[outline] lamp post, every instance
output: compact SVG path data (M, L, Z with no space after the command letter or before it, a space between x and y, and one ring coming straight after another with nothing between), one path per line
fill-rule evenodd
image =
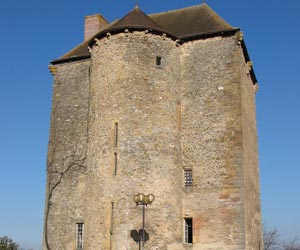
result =
M145 206L150 205L155 199L155 198L154 194L150 194L146 195L142 193L138 193L134 195L134 201L138 207L138 205L142 205L143 210L142 211L142 250L144 250L145 236Z

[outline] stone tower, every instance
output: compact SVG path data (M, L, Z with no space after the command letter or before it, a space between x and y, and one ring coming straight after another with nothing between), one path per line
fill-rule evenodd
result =
M86 18L85 42L53 62L50 69L54 77L53 98L47 169L47 183L43 250L73 250L77 249L92 250L127 250L142 248L141 241L146 240L145 248L153 250L181 250L185 249L204 250L252 250L262 249L260 198L255 103L257 83L241 31L228 24L207 5L204 4L157 14L147 15L136 7L121 19L109 24L100 14ZM142 226L142 208L134 203L133 196L137 193L154 194L156 199L146 210L145 236L137 235Z

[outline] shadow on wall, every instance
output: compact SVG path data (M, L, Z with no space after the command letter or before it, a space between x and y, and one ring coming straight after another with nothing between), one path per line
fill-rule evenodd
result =
M130 235L135 242L141 246L141 244L143 240L143 229L138 230L140 231L135 230L131 230L131 231ZM144 242L146 243L149 239L149 235L145 229L144 231ZM140 247L139 248L140 250Z

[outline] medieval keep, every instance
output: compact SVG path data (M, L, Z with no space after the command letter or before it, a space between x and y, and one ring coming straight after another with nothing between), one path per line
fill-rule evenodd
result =
M161 250L263 250L262 241L259 176L255 101L257 82L240 29L230 25L214 12L206 3L200 5L148 15L136 7L121 19L108 23L101 14L85 17L85 41L60 58L51 62L50 70L54 77L51 123L47 167L47 179L43 250L131 250L138 249ZM154 201L146 207L132 198L138 193L153 194L148 200ZM142 220L145 214L144 231Z

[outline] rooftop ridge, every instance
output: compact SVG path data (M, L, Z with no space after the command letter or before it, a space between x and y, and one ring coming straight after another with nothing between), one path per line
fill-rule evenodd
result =
M218 19L223 22L232 27L232 28L236 28L238 27L234 27L229 23L221 16L208 5L204 3L211 13L212 14Z
M233 28L238 28L233 26L229 23L214 10L206 3L204 1L203 3L195 5L193 5L182 8L166 11L157 13L147 14L148 16L152 18L152 17L156 17L170 13L176 13L174 12L184 11L190 9L199 8L199 10L204 8L208 8L207 9L215 18Z
M181 8L170 10L165 11L156 13L152 13L146 14L150 16L151 15L162 15L168 13L177 11L184 10L197 7L203 7L201 6L205 5L209 6L205 3L200 4L194 5L193 5L182 8Z
M159 28L161 29L162 27L145 13L140 9L138 5L136 5L133 9L124 16L116 21L115 24L111 25L111 28L125 25L126 26L131 26L130 22L132 22L131 18L134 16L138 15L144 19L140 19L140 21L147 21L147 25L153 25L153 28ZM127 23L126 22L128 22L128 18L130 20L129 23ZM142 24L137 24L138 26ZM122 23L124 22L126 23L124 24ZM135 22L137 21L136 19Z

